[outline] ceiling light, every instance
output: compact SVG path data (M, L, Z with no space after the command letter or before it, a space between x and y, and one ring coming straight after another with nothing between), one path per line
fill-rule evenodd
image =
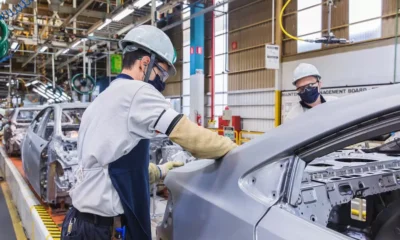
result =
M74 43L71 47L71 48L75 48L76 46L80 44L81 40L78 40L78 41Z
M128 6L128 7L124 9L111 19L113 20L111 21L115 21L118 22L123 19L130 14L134 12L135 9L131 6Z
M156 3L156 8L157 8L163 4L163 2L157 0ZM152 6L152 3L150 2L149 6Z
M135 7L140 8L141 8L151 2L151 0L139 0L135 2L134 5Z
M40 52L45 52L48 48L48 46L44 45L44 47L43 45L39 51Z
M13 42L11 45L11 49L14 50L17 48L18 44L18 42Z
M48 99L48 96L47 96L43 93L39 91L38 91L35 87L32 91L37 93L43 97L47 99Z
M94 36L94 33L91 33L87 36Z
M62 53L62 54L66 54L70 49L65 49Z
M89 38L85 38L81 39L82 42L86 42L88 39Z
M106 26L112 22L112 20L110 19L106 19L104 23L102 25L97 28L97 30L101 30L102 29Z
M26 83L25 86L27 87L28 86L37 84L39 81L38 80L34 80L34 81Z

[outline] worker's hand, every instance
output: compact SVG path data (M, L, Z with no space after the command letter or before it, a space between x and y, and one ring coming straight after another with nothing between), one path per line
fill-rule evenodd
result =
M164 164L158 166L160 170L161 174L161 178L164 178L167 174L168 172L174 168L180 167L184 165L184 163L183 162L175 161L171 161Z

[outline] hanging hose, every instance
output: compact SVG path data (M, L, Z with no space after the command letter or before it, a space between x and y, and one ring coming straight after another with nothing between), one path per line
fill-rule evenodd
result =
M9 49L10 48L8 40L9 34L9 30L7 25L4 20L0 20L0 26L1 36L0 45L0 56L1 60L6 61L2 59L8 55ZM10 58L6 59L7 60Z
M17 5L13 5L12 9L10 9L2 10L0 13L0 19L6 19L14 17L18 15L24 9L28 7L33 1L34 0L21 0Z
M74 90L75 91L80 94L84 95L88 95L92 93L93 92L95 88L96 82L94 78L88 75L84 78L83 77L83 73L79 74L77 74L70 80L70 84ZM87 86L88 82L88 80L92 83L92 87L87 91L82 91L77 88L80 86L76 86L75 81L76 80L78 80L81 86Z
M291 1L292 0L288 0L281 10L280 15L280 22L279 20L280 27L283 33L290 38L297 41L308 41L308 40L300 38L293 36L286 31L284 27L282 22L283 16L283 14L286 8Z

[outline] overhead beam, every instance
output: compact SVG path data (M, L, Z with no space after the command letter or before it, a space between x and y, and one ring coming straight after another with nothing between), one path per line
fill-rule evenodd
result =
M63 27L67 26L70 22L77 18L82 12L86 10L87 6L88 8L90 4L94 2L94 0L84 0L84 2L83 2L78 6L78 10L76 11L72 17L68 17L63 23L62 25Z

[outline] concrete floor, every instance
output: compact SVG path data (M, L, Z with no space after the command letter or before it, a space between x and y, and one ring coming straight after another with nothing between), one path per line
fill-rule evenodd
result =
M0 235L0 239L8 240L12 240L16 239L16 234L15 236L14 228L12 222L6 202L4 195L2 190L0 188Z

